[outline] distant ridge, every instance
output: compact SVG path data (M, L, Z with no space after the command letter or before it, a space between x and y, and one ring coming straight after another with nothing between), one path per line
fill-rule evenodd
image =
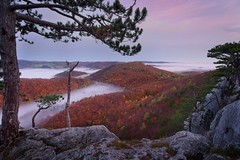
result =
M27 68L46 68L55 69L68 68L65 61L33 61L23 60L19 60L19 67L20 69ZM83 67L97 69L102 69L111 65L119 63L120 62L112 61L107 61L105 62L80 62L78 66L79 67ZM74 65L76 62L76 61L74 62L70 62L70 65Z
M54 69L67 68L66 63L65 61L35 61L23 60L19 60L19 67L20 69L27 68L45 68ZM115 64L121 63L123 62L111 61L100 61L96 62L80 62L78 67L82 67L98 69L102 69ZM170 63L172 62L158 61L138 61L145 64L162 63ZM69 64L74 64L77 62L72 62Z
M82 76L88 74L86 72L76 71L72 71L71 73L71 77L77 77ZM68 77L69 71L65 71L60 73L59 73L54 76L54 78L57 78Z
M92 80L104 82L122 86L123 87L135 87L144 84L159 81L163 81L171 79L171 80L175 78L180 77L178 74L156 68L150 65L145 65L144 63L140 62L130 62L126 63L119 63L105 68L97 72L90 75L90 79Z

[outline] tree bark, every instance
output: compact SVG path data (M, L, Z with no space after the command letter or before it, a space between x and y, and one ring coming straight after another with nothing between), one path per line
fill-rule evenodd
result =
M5 146L6 145L12 142L19 134L18 130L19 130L18 112L19 104L19 85L20 81L19 76L19 71L16 52L16 47L15 28L16 16L14 11L10 11L9 7L10 7L10 0L1 0L0 11L1 14L0 19L0 50L3 63L3 70L4 76L3 80L4 82L4 86L3 95L4 95L2 111L2 129Z
M70 101L71 86L71 72L69 69L68 75L67 90L67 99L65 111L66 113L66 124L69 129L71 127L71 123L69 111Z
M71 128L71 121L69 112L70 100L71 86L71 73L74 69L79 63L79 60L73 67L69 69L68 75L67 90L67 100L65 109L66 115L66 121L68 129L70 126ZM67 64L69 64L68 61Z
M35 118L37 114L41 111L40 107L34 115L33 114L32 121L32 127L35 128Z

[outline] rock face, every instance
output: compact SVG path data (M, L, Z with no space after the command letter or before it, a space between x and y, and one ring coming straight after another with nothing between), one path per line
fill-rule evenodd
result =
M9 146L1 155L4 159L23 159L21 160L28 159L51 159L55 158L58 154L67 150L84 147L91 144L99 141L104 138L109 138L118 139L113 133L109 132L107 128L103 126L94 126L90 127L80 128L58 129L54 130L40 129L30 129L21 131L21 135L16 141L13 145Z
M3 150L0 150L0 159L7 160L12 159L23 160L27 159L50 160L63 160L67 159L69 160L73 159L84 160L110 160L131 159L135 160L144 159L148 160L149 159L161 160L170 159L181 159L194 158L200 155L202 159L204 153L208 153L210 146L208 140L202 136L185 131L179 132L173 136L165 139L153 140L145 139L126 142L124 141L120 141L114 134L110 132L103 126L90 126L92 127L80 128L75 128L51 130L41 129L30 129L21 131L21 136L12 144Z
M194 158L196 159L200 157L203 159L203 155L209 152L210 148L210 141L205 137L201 135L192 133L187 131L179 131L181 132L177 132L174 136L172 136L166 139L166 141L173 150L177 152L177 155L172 159L185 159Z
M231 94L228 95L224 92L229 92L229 82L225 79L223 77L222 81L217 84L217 87L212 90L211 93L207 94L204 101L200 103L200 102L196 104L195 110L187 119L184 124L185 129L194 133L205 135L210 129L210 125L219 110L220 110L225 106L237 100L238 96ZM235 87L232 92L239 92L240 88Z
M213 121L210 128L211 129L210 134L212 136L210 136L212 140L214 145L223 148L227 148L233 146L231 147L236 147L240 149L240 101L236 101L228 105L218 112Z

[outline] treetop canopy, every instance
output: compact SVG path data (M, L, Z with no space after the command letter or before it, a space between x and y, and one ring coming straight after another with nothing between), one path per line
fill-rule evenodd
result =
M231 78L235 81L236 80L240 82L240 42L234 42L230 43L224 43L226 44L216 46L208 51L208 57L217 59L219 60L213 63L218 64L217 68L220 74L220 76L225 76Z
M133 55L137 53L141 50L141 45L135 43L144 30L136 25L145 20L147 13L146 7L141 10L137 7L134 11L136 0L127 8L122 5L119 0L112 2L104 0L13 0L10 9L16 12L16 31L20 34L19 39L31 43L33 43L25 38L25 36L30 33L34 33L56 41L70 42L69 41L75 42L81 40L82 37L89 36L101 41L103 43L107 45L114 50L124 55ZM43 10L39 10L42 8L46 9L64 17L68 21L59 21L55 23L45 19Z

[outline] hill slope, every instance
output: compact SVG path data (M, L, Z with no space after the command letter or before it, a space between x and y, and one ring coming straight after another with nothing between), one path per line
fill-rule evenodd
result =
M67 91L67 78L58 78L46 79L42 79L38 78L40 79L21 79L20 82L20 100L21 102L32 101L39 99L41 96L45 96L51 94L59 94L66 93ZM76 89L81 88L88 85L92 83L92 82L86 79L84 79L72 78L71 82L71 86L72 90ZM3 101L3 93L0 92L0 108L2 107Z
M82 76L88 74L85 72L77 71L73 71L72 70L71 75L72 78ZM59 73L54 76L56 78L68 77L69 71L66 71Z
M95 73L90 76L90 79L107 83L118 85L124 87L135 87L140 86L147 83L150 83L158 81L165 81L172 80L176 78L180 77L180 75L170 72L158 69L151 66L145 65L143 63L139 62L131 62L127 63L122 63L116 64L101 70Z
M118 136L123 139L142 138L157 138L170 135L182 129L183 125L183 122L193 108L196 102L197 96L202 90L203 81L205 81L209 78L207 74L202 74L171 81L164 84L162 82L158 82L136 88L120 93L116 93L92 97L84 99L71 105L70 110L72 124L74 127L79 126L86 126L98 124L103 124L108 127L110 131L114 132ZM65 113L61 112L43 124L43 127L50 128L60 128L65 127Z
M91 76L91 78L100 81L116 84L130 88L125 90L125 92L102 95L84 99L78 102L73 103L70 109L71 118L73 126L86 126L98 124L103 124L106 126L119 137L124 139L141 138L145 137L150 138L156 138L173 134L177 131L181 130L183 126L183 122L193 108L199 95L203 92L204 85L210 83L211 73L198 74L189 76L181 76L167 71L159 70L149 66L133 62L135 63L128 63L115 65L97 73ZM65 127L65 113L61 112L44 123L41 127L52 128L60 128ZM129 75L124 74L129 72Z

